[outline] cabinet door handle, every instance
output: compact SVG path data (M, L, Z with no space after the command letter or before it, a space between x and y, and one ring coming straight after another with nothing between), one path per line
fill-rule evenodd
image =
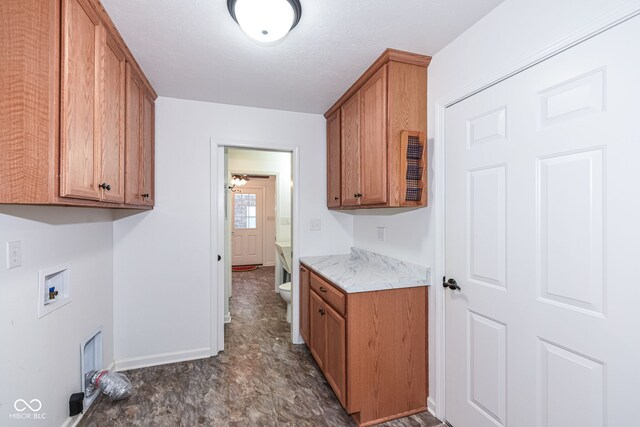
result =
M321 316L324 316L325 314L325 310L321 308L320 310L319 308L319 312Z
M149 196L149 194L147 193L145 193L141 195L143 198L148 198Z
M99 185L99 188L101 188L105 190L109 191L111 190L111 186L110 185L106 183L103 183Z
M362 197L362 194L360 193L355 193L354 196L356 198Z
M339 197L335 196L337 197L334 197L334 200L337 200L335 201L339 200Z
M323 287L320 287L319 290L324 293L328 292L327 291L327 289Z

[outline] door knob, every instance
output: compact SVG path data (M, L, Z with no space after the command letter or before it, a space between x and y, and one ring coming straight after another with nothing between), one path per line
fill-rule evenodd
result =
M459 285L457 283L455 279L451 278L447 280L445 279L447 278L443 277L443 286L444 288L448 288L452 290L456 290L461 291L461 289Z

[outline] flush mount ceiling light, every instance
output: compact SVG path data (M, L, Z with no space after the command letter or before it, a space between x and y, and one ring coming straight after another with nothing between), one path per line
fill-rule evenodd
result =
M231 15L245 33L252 38L262 43L268 44L276 42L286 36L290 30L294 28L299 22L301 15L301 5L299 0L227 0L228 9Z

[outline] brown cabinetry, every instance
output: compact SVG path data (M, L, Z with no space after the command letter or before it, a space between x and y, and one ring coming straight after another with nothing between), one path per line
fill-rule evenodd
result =
M340 111L336 111L332 116L327 119L327 206L332 207L339 207L341 203L341 190L340 186L341 162L341 138L340 134L341 130L341 118Z
M0 203L65 205L145 208L153 205L153 186L154 102L156 95L98 0L7 0L0 9L0 25L3 29L3 37L13 42L0 52L0 89L5 95L0 103L0 114L11 126L0 126L0 142L4 152L0 160ZM142 192L151 194L146 200L133 200L126 195L126 157L129 152L126 139L130 116L126 103L127 68L133 69L138 76L145 101L140 100L141 153L136 174L140 176Z
M336 208L426 206L426 181L426 168L407 170L407 165L402 163L403 138L402 131L408 131L420 134L423 148L426 125L427 70L431 57L388 49L325 114L327 121L327 151L331 152L333 146L341 145L341 155L339 160L328 156L327 172L330 182L338 181L335 175L336 163L340 164L341 205L337 206L328 185L328 208ZM341 124L340 141L336 141L336 135L332 130L337 112L340 112ZM426 158L426 149L421 152Z
M134 69L128 65L126 76L126 99L127 111L126 144L125 191L127 203L139 205L153 205L154 195L153 169L154 165L154 123L155 117L154 102L145 89L140 77Z
M301 323L305 325L304 313L307 313L310 327L309 340L306 341L311 353L343 407L350 413L359 425L370 425L424 411L428 393L426 336L427 326L427 287L418 287L356 293L346 293L303 265L301 269L305 270L309 276L308 286L302 282L302 289L309 289L309 300L301 299Z
M305 343L309 344L310 340L309 339L310 334L309 329L310 325L309 312L309 303L310 295L309 278L310 272L306 267L302 266L300 268L300 326L300 331Z

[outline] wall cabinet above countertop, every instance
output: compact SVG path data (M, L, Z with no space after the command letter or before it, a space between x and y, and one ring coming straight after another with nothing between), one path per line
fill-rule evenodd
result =
M153 208L154 192L154 106L156 94L103 7L98 0L7 0L0 10L0 22L4 35L12 41L0 54L0 89L3 94L0 104L0 140L2 151L0 158L0 203L85 206L146 209Z
M427 205L426 134L427 108L427 70L431 57L391 49L387 49L333 106L324 114L327 121L327 207L334 209L347 209L393 207L418 207Z

